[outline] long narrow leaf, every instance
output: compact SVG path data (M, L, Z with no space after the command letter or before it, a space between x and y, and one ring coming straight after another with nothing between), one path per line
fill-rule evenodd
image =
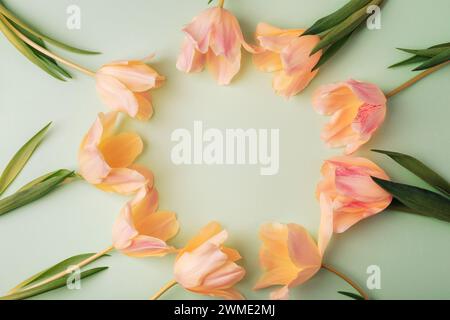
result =
M430 185L443 193L447 196L450 196L450 185L444 178L427 166L422 162L412 156L396 152L381 150L372 150L372 151L386 155L393 159L396 162L426 182Z
M373 177L372 178L375 182L399 201L413 210L417 214L438 219L443 221L450 222L450 200L442 195L432 192L428 190L408 185L393 182Z
M32 202L41 198L54 190L64 182L66 178L70 177L74 172L69 172L68 174L52 177L25 190L19 191L1 200L0 201L0 216L18 208L28 204Z
M75 179L77 178L76 174L72 171L67 169L59 169L61 170L54 171L39 177L31 181L25 185L21 187L18 191L23 191L28 189L38 184L48 180L54 177L66 176L66 180L64 181L69 181L69 179Z
M56 289L64 287L67 285L67 281L70 275L66 276L58 279L38 287L27 290L20 291L10 295L0 297L0 300L21 300L25 299L45 293ZM108 267L98 267L84 271L80 273L80 280L91 276L95 274L108 269Z
M409 58L394 64L388 67L388 68L392 68L409 65L412 64L421 63L431 58L419 56L414 56L410 58Z
M96 254L94 253L84 253L86 254L81 254L73 256L62 261L28 278L13 288L8 292L8 295L16 292L24 288L26 291L26 287L37 282L42 281L68 269L68 268L81 262ZM95 261L102 257L100 257L90 263Z
M53 69L49 68L47 64L38 57L29 46L22 41L5 23L4 16L0 15L0 31L2 31L5 36L16 49L20 52L31 62L53 77L57 79L62 81L66 81L65 78L61 77L59 73L55 72Z
M338 291L339 294L349 297L355 300L364 300L364 297L363 297L358 294L353 293L349 292L342 291Z
M446 62L450 61L450 48L449 48L439 54L428 60L418 67L412 70L415 71L419 71L423 70L428 69Z
M43 139L51 124L51 121L22 146L19 150L13 157L8 164L0 177L0 195L4 193L8 187L14 180L18 175L24 167L32 155Z
M426 49L420 50L411 49L401 48L396 48L399 50L408 53L423 57L431 58L441 53L446 50L447 47L435 47L433 48Z
M342 22L347 18L354 13L367 5L371 0L351 0L345 5L333 13L318 20L308 29L302 35L316 35L330 29L335 26Z
M352 32L340 40L330 46L322 55L320 59L316 65L312 70L313 71L317 69L323 65L341 49L351 36L354 33Z
M364 21L372 14L367 12L367 7L365 6L352 14L339 24L334 27L330 32L325 35L317 45L312 49L311 55L328 46L344 38L350 34ZM384 0L373 0L367 5L378 5Z
M28 25L22 21L3 5L0 3L0 13L2 14L17 25L18 25L23 29L37 37L42 39L49 43L67 51L74 52L74 53L91 55L100 54L100 52L93 51L81 49L71 46L56 40L38 31L34 28L32 28Z

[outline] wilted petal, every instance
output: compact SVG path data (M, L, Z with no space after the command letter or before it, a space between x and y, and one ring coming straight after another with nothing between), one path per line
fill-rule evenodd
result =
M206 55L201 53L196 50L195 44L190 38L186 37L184 41L182 46L181 53L179 54L176 66L178 70L189 73L190 72L198 72L202 71L206 60Z
M207 57L208 68L211 73L217 81L219 85L228 85L236 74L239 72L241 59L241 51L237 50L234 55L234 56L228 59L223 56L217 56L211 51L208 52Z
M195 45L197 50L206 55L209 47L210 37L211 33L213 24L220 19L220 15L221 11L220 8L214 7L204 11L194 18L190 24L186 26L183 30L192 41Z

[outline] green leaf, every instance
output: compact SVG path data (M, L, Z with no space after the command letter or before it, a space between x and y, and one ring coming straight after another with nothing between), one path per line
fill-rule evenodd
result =
M0 300L20 300L25 299L45 293L59 288L65 287L67 284L67 280L70 275L66 276L58 279L38 287L27 290L20 291L6 296L0 297ZM108 269L108 267L98 267L84 271L80 273L80 279L87 278L95 274Z
M441 195L428 190L408 185L393 182L373 177L371 178L381 187L402 203L414 211L416 214L437 219L448 222L450 222L450 200L447 198Z
M36 184L24 190L15 193L1 200L0 201L0 216L18 208L28 204L32 202L41 198L54 190L58 187L69 177L73 175L73 172L69 171L68 173L55 176L51 177L44 181Z
M22 53L25 57L37 66L50 75L58 80L65 81L65 78L61 77L59 73L55 72L52 68L49 68L48 64L40 59L29 46L22 41L4 22L2 19L6 19L0 15L0 31L2 31L5 36L18 51Z
M423 62L429 59L428 57L417 56L413 56L413 57L407 59L392 65L387 68L396 68L394 67L404 66L412 64L419 63Z
M447 49L425 62L421 65L413 70L414 71L419 71L431 68L435 66L439 65L448 61L450 61L450 48L447 48Z
M22 146L19 150L13 157L8 164L0 177L0 195L4 193L8 187L14 180L18 175L24 167L32 155L43 139L51 124L51 121Z
M28 278L10 290L7 295L9 295L23 289L28 286L37 282L44 281L44 280L60 273L66 270L70 267L78 264L92 256L97 253L86 253L84 254L76 255L66 259L58 263L53 266L42 271ZM97 260L102 257L98 257L98 258L92 261L91 263Z
M338 291L339 294L349 297L355 300L364 300L364 297L363 297L358 294L353 293L349 292L342 291Z
M45 41L51 44L67 51L80 54L84 54L91 55L100 54L100 52L93 51L81 49L71 46L56 40L46 35L41 33L34 28L32 28L28 25L22 21L3 5L0 3L0 11L5 17L16 25L20 26L24 30L31 34L35 37L40 38Z
M312 49L311 55L326 47L335 43L344 38L350 34L364 21L373 13L367 13L367 7L370 5L379 5L383 0L372 0L369 5L360 9L352 14L339 24L334 27L330 32L326 34L316 46Z
M436 47L432 48L419 50L402 48L397 48L398 50L419 56L424 57L431 58L441 53L447 49L447 47Z
M61 170L54 171L39 177L33 180L20 188L18 191L23 191L28 189L38 184L48 180L54 177L66 176L66 181L67 181L72 178L76 179L77 178L78 178L74 172L70 170L64 169L59 169Z
M411 156L404 154L396 152L381 150L377 150L375 149L371 151L387 155L399 164L426 182L430 185L443 193L447 196L450 196L450 184L441 176L423 163L417 159Z
M209 0L208 2L208 6L212 1L213 3L213 0Z
M340 40L330 46L322 55L320 59L316 65L312 70L313 71L319 68L333 56L341 49L353 33L354 32L352 32Z
M316 35L328 30L342 22L347 18L354 13L367 5L371 0L351 0L345 5L333 13L318 20L309 28L301 35Z

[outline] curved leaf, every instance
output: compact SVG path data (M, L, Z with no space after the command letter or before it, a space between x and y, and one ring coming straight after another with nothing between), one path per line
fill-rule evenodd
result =
M400 62L394 64L388 67L389 68L393 68L401 66L404 66L417 63L421 63L429 59L428 57L417 56L413 56L413 57L406 59Z
M71 178L72 178L76 179L77 178L76 174L72 171L67 169L59 169L61 170L54 171L39 177L31 181L25 185L21 187L18 191L23 191L28 189L36 185L54 177L64 176L66 177L66 181Z
M318 20L309 28L301 35L316 35L330 29L335 26L342 22L347 18L354 13L367 5L371 0L351 0L345 5L333 13Z
M73 175L73 172L69 171L69 173L55 176L51 177L44 181L34 185L24 190L15 193L1 200L0 201L0 216L18 208L28 204L32 202L41 198L54 190L62 184L65 180L67 178Z
M444 178L427 166L424 163L413 157L408 155L396 152L381 150L377 150L375 149L371 151L387 155L396 162L426 182L433 187L442 192L447 196L450 196L450 185Z
M423 57L431 58L441 53L447 49L447 47L435 47L433 48L426 49L420 50L411 49L401 48L397 48L398 50L412 54Z
M322 55L320 59L316 65L312 70L313 71L317 69L327 62L330 58L334 56L344 45L351 36L353 32L343 38L330 46Z
M0 195L3 194L8 187L14 180L24 167L32 155L43 139L51 124L50 122L21 147L17 153L13 157L8 164L0 177Z
M433 67L447 62L450 61L450 47L439 54L428 60L418 67L412 70L415 71L419 71L431 68Z
M0 300L20 300L25 299L41 294L60 288L67 286L67 280L70 275L66 276L58 279L38 287L27 290L20 291L6 296L0 297ZM80 273L80 280L91 276L95 274L108 269L108 267L98 267L84 271Z
M413 210L416 214L433 218L448 222L450 222L450 200L447 198L441 195L428 190L408 185L393 182L373 177L371 178L381 187L402 203Z
M100 54L100 52L93 51L81 49L68 45L52 38L46 35L41 33L33 28L32 28L22 21L3 5L0 2L0 13L4 15L9 20L23 29L34 36L42 39L47 42L51 44L67 51L76 53L80 54L84 54L91 55Z
M339 24L334 27L330 32L325 35L322 39L314 48L311 53L311 55L328 46L344 38L350 34L364 21L373 13L367 13L367 7L371 5L379 5L384 0L372 0L368 5L358 10L348 17L343 21Z
M349 297L355 300L364 300L364 297L360 296L359 294L348 292L342 291L338 291L339 294Z

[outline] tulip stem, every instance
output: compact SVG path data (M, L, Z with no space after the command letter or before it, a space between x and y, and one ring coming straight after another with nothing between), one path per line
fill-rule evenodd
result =
M394 96L405 89L411 86L420 80L424 78L434 72L442 68L447 65L450 61L448 61L426 70L422 72L405 83L386 94L386 98L390 98Z
M109 247L95 254L75 265L55 275L35 284L24 288L20 288L19 290L13 289L8 292L8 295L12 293L19 292L23 290L28 290L36 288L49 283L53 281L61 278L71 273L76 268L80 269L84 266L96 260L110 252L114 250L114 246L109 246Z
M322 269L324 269L336 275L345 281L357 291L364 299L365 300L369 300L369 299L368 295L364 292L364 290L348 277L343 274L332 267L328 265L322 264Z
M24 42L31 47L40 52L48 57L53 59L68 66L81 72L89 76L95 77L95 72L92 71L75 63L65 59L59 56L40 46L31 40L14 27L8 20L4 15L0 14L0 20L13 32Z
M224 0L219 0L218 3L218 7L223 8L224 4Z
M155 300L159 299L162 295L177 284L177 281L173 280L171 280L164 286L155 294L148 300Z

